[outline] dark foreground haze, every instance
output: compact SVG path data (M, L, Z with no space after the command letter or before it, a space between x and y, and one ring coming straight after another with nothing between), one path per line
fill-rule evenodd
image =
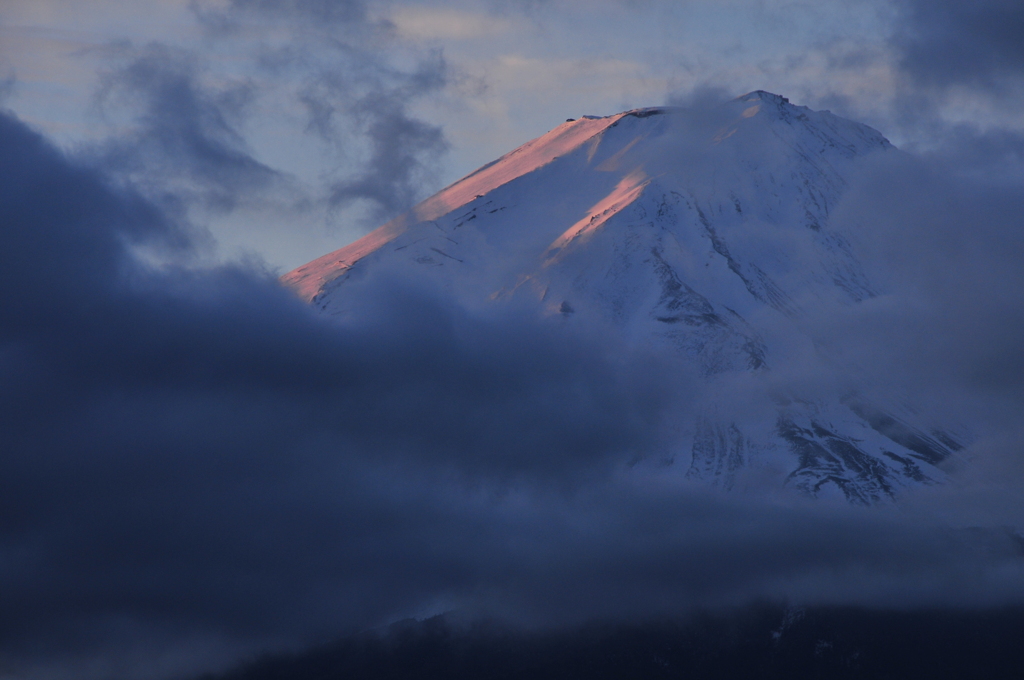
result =
M399 622L381 631L350 637L303 654L267 657L220 676L216 680L454 679L511 680L515 678L613 680L622 678L728 680L738 678L759 678L768 680L853 679L893 680L913 678L956 679L968 677L1013 678L1024 672L1024 655L1019 644L1024 612L1021 608L975 613L932 610L902 613L843 608L791 609L754 605L744 609L699 614L680 622L658 622L641 625L592 625L569 632L515 633L493 624L460 625L439 617L419 622Z

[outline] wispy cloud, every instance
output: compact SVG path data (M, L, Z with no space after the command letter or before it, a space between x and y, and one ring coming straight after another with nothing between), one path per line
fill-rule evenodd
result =
M393 24L370 16L364 3L268 0L235 0L223 11L196 9L197 15L214 32L238 33L271 18L284 33L277 41L263 43L259 49L260 77L287 91L307 109L306 132L314 134L341 160L328 163L332 170L323 195L333 209L359 204L367 228L406 210L425 196L427 188L437 188L437 163L449 146L440 126L420 120L410 111L417 101L442 91L449 82L449 70L441 50L415 52L413 67L398 67L387 55L387 47L395 43Z
M246 113L256 94L253 83L242 80L215 87L206 80L202 62L193 53L159 44L137 47L124 43L101 50L114 67L103 72L96 98L101 110L116 109L115 115L129 117L128 131L106 142L100 152L108 169L128 174L138 183L159 183L158 191L174 190L181 199L193 196L210 208L226 210L283 180L281 174L253 157L241 130Z

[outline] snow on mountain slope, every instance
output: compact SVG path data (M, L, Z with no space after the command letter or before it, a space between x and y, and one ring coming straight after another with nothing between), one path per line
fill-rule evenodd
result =
M706 112L664 107L570 121L462 179L366 237L287 274L282 280L327 315L344 314L348 301L345 282L377 266L424 267L464 300L497 304L504 298L528 298L570 322L577 315L594 315L618 327L629 340L680 356L708 380L724 375L770 371L780 343L802 342L813 352L813 342L802 336L801 321L805 308L854 304L875 294L846 237L828 222L858 158L893 149L877 130L829 114L795 106L780 96L758 91ZM853 502L866 503L894 496L900 487L944 479L938 465L960 446L952 437L927 426L914 413L851 395L836 400L809 400L787 394L774 395L766 416L737 419L711 398L693 422L680 424L682 441L675 459L688 476L729 487L743 470L759 466L783 467L786 484L815 495L837 491Z
M304 299L310 299L321 293L325 285L345 272L358 261L409 232L410 228L422 225L447 215L491 191L550 163L562 155L572 151L614 123L619 116L607 118L589 118L562 125L547 134L520 147L478 170L416 206L408 213L398 217L355 243L328 254L296 269L283 277L284 282L295 289Z

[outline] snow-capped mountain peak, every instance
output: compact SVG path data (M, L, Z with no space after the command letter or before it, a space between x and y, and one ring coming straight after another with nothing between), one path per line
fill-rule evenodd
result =
M709 381L726 374L771 371L779 327L795 338L803 337L799 321L807 305L851 305L876 294L845 235L829 223L857 162L870 154L887 152L893 148L878 131L834 115L793 105L784 97L758 90L708 110L653 106L608 116L572 118L460 180L365 237L287 274L282 280L327 315L344 314L348 304L347 280L383 265L425 268L457 296L501 304L502 298L527 296L552 314L598 316L631 337L679 357ZM683 415L677 463L691 476L729 487L743 469L766 463L787 468L784 483L815 495L834 489L856 503L894 496L899 487L943 479L939 464L959 446L954 439L890 405L883 407L852 395L843 401L807 401L793 395L776 398L767 420L737 422L710 400L699 414Z

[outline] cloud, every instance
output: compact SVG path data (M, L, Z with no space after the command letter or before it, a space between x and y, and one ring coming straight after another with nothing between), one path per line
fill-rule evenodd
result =
M702 83L688 89L670 93L665 103L669 106L675 106L703 111L712 111L718 106L734 98L737 94L722 87L709 83Z
M180 249L189 247L187 231L137 194L116 187L98 170L72 164L20 123L4 115L2 135L5 183L2 189L4 283L2 344L4 461L2 547L5 584L0 646L8 653L45 644L67 652L93 643L117 646L121 621L138 630L177 631L216 630L230 639L297 639L367 622L465 588L466 575L450 548L491 532L490 522L467 505L482 480L540 479L571 486L581 468L600 473L651 439L660 412L659 381L604 354L606 348L584 338L565 346L538 320L475 319L435 295L390 284L381 288L358 325L343 330L325 324L273 281L236 267L206 271L150 270L130 259L132 243Z
M910 371L901 378L905 384L934 386L945 381L958 390L988 374L1002 382L1010 377L995 366L1014 359L1009 347L1018 341L1023 308L1017 291L1022 283L1017 263L1024 253L1018 217L1024 205L1017 189L1024 174L1023 137L1006 131L983 133L962 125L949 143L925 154L888 154L873 160L858 179L835 220L857 234L875 280L887 282L886 293L850 312L854 315L896 315L887 321L886 338L874 341L860 333L849 340L850 349L859 346L872 353L887 345L891 349L880 353L887 363L878 366L879 372ZM921 338L929 339L915 350L905 343L918 343ZM983 381L975 386L985 388L991 386ZM916 321L926 326L911 327ZM891 343L905 345L898 350Z
M426 186L430 186L437 172L436 161L449 147L441 128L411 117L408 110L411 101L444 87L447 81L447 68L441 52L434 52L431 59L422 61L415 72L402 75L395 86L375 89L363 95L348 107L348 111L370 148L370 156L364 172L337 182L331 187L330 202L336 206L344 206L357 199L372 202L371 218L378 223L396 215L414 205ZM339 88L334 78L322 78L304 92L304 99L321 134L327 138L335 128L330 123L331 112L335 110L332 102L337 100L345 88Z
M106 168L132 176L137 183L145 183L148 177L158 182L164 191L171 187L181 199L189 196L209 207L225 211L282 181L281 174L254 158L240 129L248 108L255 96L255 86L249 82L229 82L226 86L213 87L204 81L204 66L193 53L154 43L141 48L126 44L110 46L103 50L107 57L121 63L103 73L96 98L100 107L121 115L127 110L132 121L132 131L106 141L101 150Z
M463 40L489 37L507 32L516 26L510 18L447 8L434 8L410 6L398 6L390 17L400 35L413 39L426 40Z
M960 85L984 89L1001 88L1006 78L1019 80L1024 73L1024 48L1020 36L1024 30L1024 7L1012 0L986 0L982 2L963 3L952 0L933 2L922 0L903 0L896 5L902 9L893 43L902 53L902 65L913 78L923 84L938 86Z
M367 21L367 12L366 3L359 0L231 0L230 9L240 11L253 11L273 15L279 15L289 19L297 17L303 17L319 23L361 23Z
M4 104L11 96L15 90L16 84L17 82L15 76L12 74L6 77L2 80L0 80L0 105Z
M71 677L144 676L156 657L169 658L166 674L200 670L264 648L300 644L399 618L455 608L541 627L596 618L631 620L765 598L876 605L993 605L1020 600L1021 563L1016 542L1004 532L957 534L928 513L814 504L752 486L747 494L726 495L694 486L665 468L676 421L703 392L681 367L625 349L606 328L539 317L527 307L470 311L423 279L387 271L358 283L357 305L343 322L327 323L264 275L236 265L211 269L153 268L132 259L136 245L188 252L188 226L100 168L68 159L20 122L5 113L0 118L0 214L0 281L7 294L0 301L0 570L0 652L17 672L56 666ZM960 246L924 238L934 218L958 213L924 212L906 231L926 272L934 271L927 257L960 254ZM983 233L1001 235L1014 202L978 214L973 189L962 214L984 218ZM918 213L890 191L876 205L894 224ZM974 315L988 340L1015 338L983 311ZM895 169L907 188L924 193L935 181ZM962 294L955 308L967 310L973 294L998 288L987 283ZM917 350L895 342L881 366ZM942 326L937 316L914 328L915 338ZM955 519L962 508L949 492L939 496ZM1002 273L1014 259L1010 249L992 265ZM998 503L988 519L1015 518ZM963 350L971 330L965 329L950 342ZM997 245L982 237L978 257Z
M406 50L398 39L394 24L370 17L365 3L291 0L234 0L224 11L208 10L196 4L195 15L216 35L242 33L273 19L280 34L274 39L261 40L258 63L262 66L260 77L303 104L306 114L306 132L316 136L331 156L322 199L334 209L357 208L360 221L373 227L411 207L437 185L439 162L449 147L441 126L423 121L412 112L417 102L442 92L453 76L441 50Z
M1024 207L1018 187L1024 175L1021 135L1007 131L984 132L962 125L948 141L927 152L883 154L871 160L854 180L845 201L832 216L832 225L854 235L862 260L869 265L868 275L879 287L879 295L845 309L824 311L812 320L812 331L831 354L852 366L863 379L948 423L959 423L975 442L958 462L953 484L931 498L929 512L962 523L1024 525L1018 502L1022 455L1018 414L1024 405L1024 387L1016 348L1024 339L1024 304L1018 292L1023 284L1019 264L1024 253L1019 216Z
M246 15L262 16L289 22L297 20L310 22L320 26L330 26L359 25L368 23L367 3L360 0L229 0L225 3L212 3L207 0L190 0L189 6L194 16L210 31L222 35L238 32L241 28L239 18Z
M1019 509L1021 372L1019 191L1024 143L1014 132L965 129L930 155L898 155L867 167L834 219L854 231L887 288L876 300L808 320L820 338L883 385L910 387L916 400L941 413L966 414L981 425L973 463L951 486L909 496L898 511L814 505L749 484L745 494L724 495L688 484L670 465L676 423L707 393L680 365L627 350L604 326L569 327L525 309L470 310L408 272L385 272L359 283L357 306L341 325L326 324L259 271L238 264L205 270L146 266L131 256L139 246L186 257L197 245L175 202L197 201L224 211L280 186L281 173L259 162L244 136L248 110L274 87L301 97L309 132L345 154L322 194L338 206L363 201L377 220L401 210L424 192L446 144L443 131L416 118L413 104L442 90L453 77L441 53L416 54L413 67L399 68L379 56L389 27L369 21L361 3L238 2L206 20L223 37L268 19L283 25L287 38L262 48L264 80L214 81L198 55L159 45L116 47L100 101L131 111L129 137L84 160L70 160L7 113L0 120L0 284L0 531L0 656L14 673L151 677L203 670L264 649L302 644L399 618L455 609L543 628L592 619L633 620L766 598L876 606L995 606L1022 599L1019 543L1009 531L963 532L949 527L1024 525ZM718 387L739 412L772 386L750 379ZM699 108L725 95L709 86L682 102ZM820 366L775 366L780 375Z

